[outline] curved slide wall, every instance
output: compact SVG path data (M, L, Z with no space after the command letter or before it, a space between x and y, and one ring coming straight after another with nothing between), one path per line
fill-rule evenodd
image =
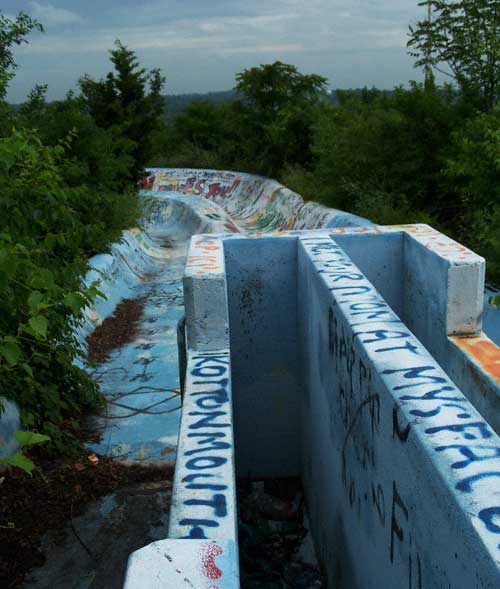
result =
M87 310L86 319L78 334L82 345L86 346L86 337L107 317L112 315L118 303L125 299L138 299L144 302L143 315L134 341L110 353L106 361L92 371L109 403L105 414L93 424L101 440L90 444L93 451L133 460L164 460L175 456L180 415L180 398L175 392L179 386L177 356L176 325L183 312L182 276L189 240L192 235L203 233L237 233L241 231L272 232L294 229L370 225L367 220L313 203L305 203L301 197L273 180L246 174L200 170L150 170L151 172L143 182L143 197L151 199L151 212L142 229L132 229L124 232L121 242L112 245L110 253L97 255L90 260L93 270L84 278L87 285L98 279L106 299L98 299L94 307ZM14 406L4 416L5 422L4 435L8 440L20 424Z
M248 231L271 233L286 230L365 226L376 227L368 220L312 202L305 203L301 197L274 180L244 173L191 169L151 169L143 181L143 194L153 199L153 211L142 230L134 229L124 232L121 242L113 245L109 254L96 255L91 261L93 269L86 278L86 284L98 279L107 298L98 300L94 308L88 310L86 322L79 334L83 345L87 335L111 313L122 299L147 297L144 322L148 328L139 330L139 341L113 354L96 375L105 394L121 388L133 403L129 413L115 405L110 415L118 414L118 419L111 428L108 423L101 423L99 429L109 431L95 447L96 451L138 459L142 456L158 458L161 451L175 452L179 418L178 399L174 398L165 404L172 413L142 413L143 409L158 403L165 388L174 389L178 386L178 376L175 328L183 309L181 280L189 237L202 233L233 233ZM0 416L0 434L6 443L0 446L0 455L12 452L12 432L20 428L19 415L16 406L8 402L6 411ZM474 360L482 367L492 363L491 343L480 341L475 345ZM486 306L484 318L486 333L496 340L499 313ZM155 422L149 441L144 444L142 429L147 418L147 429ZM149 387L150 395L138 396L132 393L139 385ZM131 372L130 366L142 366L143 374Z
M265 232L297 229L297 230L351 226L372 225L369 220L341 211L328 208L314 202L304 202L301 196L295 193L274 180L249 174L208 170L180 169L162 169L154 168L149 170L150 175L143 180L143 188L155 194L177 193L201 196L221 206L234 222L234 227L227 226L226 230L235 231L239 228L245 231L260 231Z

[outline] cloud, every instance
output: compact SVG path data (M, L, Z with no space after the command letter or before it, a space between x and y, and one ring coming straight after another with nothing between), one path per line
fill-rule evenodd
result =
M83 18L79 14L63 8L56 7L49 3L41 3L34 0L30 3L32 16L40 21L45 26L60 26L82 22Z
M270 44L268 45L249 46L235 47L231 47L219 50L220 55L251 54L268 53L292 53L304 51L304 47L300 44Z
M25 54L35 50L38 54L75 53L81 54L102 52L106 54L113 46L114 39L119 38L125 44L135 51L156 49L177 51L186 50L202 50L214 54L226 55L233 53L265 53L271 51L274 46L277 50L298 50L301 45L294 40L292 44L286 35L287 22L296 18L296 14L282 14L270 16L259 16L192 19L184 19L147 25L114 27L89 28L72 31L64 30L34 38L30 45L19 49L19 53Z
M320 73L343 87L376 84L386 88L404 82L415 75L406 47L408 24L422 15L415 0L251 0L168 0L144 0L138 10L137 0L46 0L2 0L11 13L19 5L47 25L48 33L30 36L30 44L16 48L20 67L11 86L16 97L35 79L48 82L54 93L62 95L71 81L85 71L97 77L109 70L109 51L117 38L137 53L140 61L146 67L161 67L169 78L170 91L181 92L200 91L228 88L233 85L235 73L260 61L271 62L277 59L295 64L302 71Z

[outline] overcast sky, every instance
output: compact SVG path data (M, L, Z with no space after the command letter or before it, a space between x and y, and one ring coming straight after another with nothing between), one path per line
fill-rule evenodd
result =
M15 56L19 67L8 96L12 102L21 101L36 83L49 83L49 98L62 98L84 72L98 78L110 70L108 51L117 37L136 52L145 68L160 67L167 78L167 93L205 92L233 88L235 74L245 68L278 60L294 64L304 73L318 73L328 78L332 88L360 87L365 85L386 88L422 77L420 71L414 69L406 48L408 26L423 15L415 0L142 0L0 0L3 15L12 16L23 10L39 20L45 26L45 33L32 33L29 45L16 49Z

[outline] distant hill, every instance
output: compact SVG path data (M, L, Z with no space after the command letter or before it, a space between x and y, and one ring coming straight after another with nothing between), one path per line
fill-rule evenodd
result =
M207 101L213 104L220 104L232 102L236 97L236 91L232 89L233 90L217 91L202 93L172 94L164 96L165 104L165 114L167 118L175 117L180 112L186 108L191 102L198 101ZM329 95L330 100L333 105L337 105L338 103L336 91L331 91ZM22 106L22 103L16 104L11 102L10 106L16 111ZM357 93L361 93L363 89L351 89Z
M225 91L219 91L204 93L176 94L165 96L165 110L167 117L172 117L179 113L192 102L197 101L207 101L214 104L228 103L234 100L236 96L236 92L233 90L229 90Z
M173 117L187 107L191 102L198 101L206 101L215 104L220 104L232 102L236 97L236 90L227 90L225 91L219 91L204 93L173 94L164 96L165 102L165 113L168 118ZM334 90L329 93L330 102L334 105L338 104L337 92ZM360 94L367 89L356 88L350 90L356 93ZM392 91L384 90L390 94Z

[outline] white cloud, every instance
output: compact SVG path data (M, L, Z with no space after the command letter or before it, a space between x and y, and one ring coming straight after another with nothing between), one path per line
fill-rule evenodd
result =
M39 20L44 26L58 26L77 23L83 21L82 17L76 13L63 8L59 8L49 3L41 3L34 0L30 2L31 8L32 16Z
M232 87L235 73L262 60L271 62L277 59L293 63L303 71L323 74L336 85L347 87L376 84L385 87L404 82L415 75L406 47L408 24L421 15L415 0L254 0L250 3L246 0L170 0L145 0L138 11L131 10L131 0L124 0L112 7L117 0L102 4L106 9L99 15L78 3L80 15L58 7L64 4L62 0L32 0L34 15L46 25L59 25L45 34L30 36L30 44L16 48L20 67L11 87L21 86L20 78L26 70L25 86L32 85L25 67L31 66L31 78L38 75L59 93L75 78L85 71L97 77L109 70L109 51L117 38L137 53L144 67L162 67L169 80L169 91L201 91ZM17 89L10 96L22 93ZM79 63L75 72L75 59Z
M304 47L300 44L270 44L268 45L256 45L252 46L230 47L221 49L217 52L222 55L245 54L274 53L293 53L303 51Z

